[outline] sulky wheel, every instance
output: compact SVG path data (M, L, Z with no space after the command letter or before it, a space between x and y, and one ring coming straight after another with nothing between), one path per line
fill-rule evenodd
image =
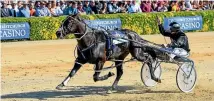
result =
M157 83L157 82L151 79L150 69L148 63L146 62L144 62L142 67L141 70L141 79L145 86L150 87L152 87L156 85ZM161 69L160 63L156 68L154 72L155 76L159 78L160 78L162 70Z
M196 71L193 64L191 63L183 63L179 68L177 72L176 79L177 85L180 90L186 93L187 93L193 90L194 87L196 82L197 76Z

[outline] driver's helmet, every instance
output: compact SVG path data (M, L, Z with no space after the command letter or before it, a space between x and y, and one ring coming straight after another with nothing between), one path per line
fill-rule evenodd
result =
M172 32L176 32L180 31L180 26L177 22L173 22L169 24L170 28L171 33Z

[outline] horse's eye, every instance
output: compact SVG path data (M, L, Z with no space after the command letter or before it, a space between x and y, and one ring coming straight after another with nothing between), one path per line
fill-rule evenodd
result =
M74 21L73 20L69 20L69 23L73 23Z
M74 21L70 21L72 22L69 22L69 26L72 26L74 23Z

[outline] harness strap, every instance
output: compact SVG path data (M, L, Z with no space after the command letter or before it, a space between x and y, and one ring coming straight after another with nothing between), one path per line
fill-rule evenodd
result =
M94 46L96 45L94 44L93 44L88 47L84 49L80 49L78 45L76 46L79 52L80 52L84 59L86 59L86 58L83 52L90 49Z
M86 59L85 55L83 53L77 45L77 48L80 52L84 59Z
M86 48L81 50L82 51L84 52L85 51L93 47L95 44L94 44L90 45L90 46Z
M82 66L84 64L77 62L74 63L78 64Z
M75 38L75 39L80 40L85 36L87 36L85 35L89 33L89 30L87 26L86 25L86 30L84 34L79 38Z

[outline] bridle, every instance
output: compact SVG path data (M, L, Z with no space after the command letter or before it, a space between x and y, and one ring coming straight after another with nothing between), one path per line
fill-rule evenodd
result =
M92 32L85 22L83 20L83 22L85 25L85 32L83 34L81 33L74 33L75 35L83 35L79 38L75 38L75 39L80 40L85 36L88 34L86 33ZM61 26L61 31L60 29L61 33L60 37L63 37L61 36L65 34L64 33L68 31L65 31L64 26L65 21L69 19L67 18L70 18L70 16L66 18L63 22ZM72 19L75 21L79 23L81 23L81 22L75 19Z
M90 28L83 20L79 21L80 20L72 19L78 23L84 23L85 25L85 32L83 33L73 33L76 35L83 35L79 38L75 38L75 39L80 40L84 37L89 33L92 32L90 33L94 33L95 30L91 29ZM76 59L77 57L75 55L75 51L78 50L81 54L84 59L86 59L86 57L83 52L92 48L96 45L95 44L94 42L93 44L84 49L82 49L78 46L80 45L77 45L74 51L74 55ZM61 26L61 36L64 32L65 33L64 25L65 21L67 21L69 17L70 19L70 16L66 18L63 22ZM77 63L77 64L81 65L83 64L76 61L75 63ZM70 28L70 26L68 26L69 30ZM67 27L66 29L67 32Z

